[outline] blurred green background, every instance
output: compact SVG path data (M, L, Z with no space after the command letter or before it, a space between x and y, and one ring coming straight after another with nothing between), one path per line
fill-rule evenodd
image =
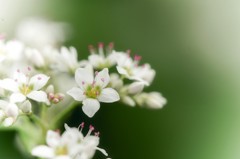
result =
M135 53L142 55L144 62L149 62L157 72L156 79L148 91L161 91L169 103L161 110L151 110L139 108L131 108L127 106L118 104L103 104L100 110L93 119L89 119L83 114L80 108L74 112L73 117L67 122L72 126L76 126L81 122L85 120L88 124L92 123L101 133L101 140L100 147L105 148L113 159L238 159L240 155L240 101L239 97L240 91L240 75L239 71L240 51L239 43L240 39L240 13L239 8L240 2L233 0L226 1L216 0L118 0L44 0L37 9L31 9L40 3L16 7L18 11L30 9L24 12L23 17L36 16L43 16L52 20L68 22L72 26L73 36L66 46L75 46L78 50L80 59L88 57L87 45L92 44L114 42L116 50L125 50L130 49ZM0 153L2 159L20 159L20 155L13 146L14 132L0 132ZM97 153L96 158L105 158L101 154Z

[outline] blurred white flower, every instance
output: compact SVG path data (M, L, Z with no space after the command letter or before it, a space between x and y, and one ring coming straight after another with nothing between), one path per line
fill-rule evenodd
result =
M78 56L77 51L74 47L70 47L69 49L65 47L62 47L59 53L57 54L56 59L56 63L54 67L56 69L62 72L66 72L74 74L76 69L79 67L85 66L86 65L86 61L78 61Z
M155 109L162 108L167 102L166 98L164 98L159 92L155 92L145 93L146 92L139 94L134 97L135 101L141 106L145 106L146 107Z
M11 96L10 97L10 101L15 103L16 102L22 102L26 100L28 98L34 100L38 102L46 102L48 101L47 94L43 91L39 90L45 86L49 79L49 77L43 74L38 74L30 78L30 77L24 74L18 70L15 74L14 78L8 78L1 80L0 81L0 88L2 88L11 92L13 92Z
M118 101L120 98L118 92L112 88L105 88L109 83L110 79L108 71L108 69L106 68L99 72L96 72L96 75L94 79L94 76L93 69L91 65L86 66L88 67L83 68L79 68L76 70L75 77L76 82L79 87L74 87L70 90L67 93L75 99L75 100L84 102L83 103L83 107L82 108L85 114L91 117L99 110L100 106L100 102L110 103Z
M7 41L7 42L3 40L0 40L0 63L6 60L8 62L14 62L18 61L22 58L24 46L21 42L17 41Z
M47 135L46 139L47 145L40 145L32 149L32 155L38 157L48 159L91 159L93 156L96 150L100 150L103 154L107 156L107 155L106 151L97 147L99 143L99 138L96 132L96 136L91 135L91 134L94 129L92 126L90 126L88 134L84 137L81 131L84 125L84 123L81 124L81 128L80 132L77 128L70 128L66 123L65 126L66 131L61 135L57 132L49 130L47 133Z
M20 40L27 44L27 45L32 47L41 48L47 46L56 46L59 44L63 43L67 38L66 31L68 31L68 25L64 23L48 21L48 20L41 18L30 18L21 22L18 27L16 33L16 37Z
M115 56L117 54L113 54L112 52L113 47L113 43L110 43L106 50L106 54L104 51L104 47L103 43L99 43L98 47L98 51L97 52L93 46L89 46L89 48L91 55L88 56L89 63L96 69L100 69L109 68L116 64L116 60L117 60Z
M16 120L19 114L19 110L16 104L2 100L0 100L0 123L2 123L2 125L7 127L12 125Z
M57 53L56 49L55 49L51 47L44 47L44 48L40 50L31 48L27 48L24 53L25 53L26 59L27 59L29 63L38 68L42 68L44 69L48 68L48 69L52 68L52 66L56 63L57 59Z

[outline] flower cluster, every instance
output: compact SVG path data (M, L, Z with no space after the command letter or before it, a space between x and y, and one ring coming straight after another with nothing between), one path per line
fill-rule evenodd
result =
M31 19L30 21L22 23L18 30L15 40L6 40L2 35L0 38L0 125L7 127L14 125L23 129L25 125L36 131L41 133L42 139L47 136L46 144L32 148L40 144L44 144L43 140L29 142L25 141L29 149L33 149L30 154L43 158L58 158L59 156L68 159L89 159L93 157L95 150L99 150L106 155L105 151L97 147L99 143L99 137L90 135L94 127L90 127L89 133L84 137L81 131L75 128L70 128L65 124L66 131L61 135L58 132L52 131L58 128L64 123L64 119L78 106L81 106L84 113L89 117L93 117L100 108L100 103L113 103L119 101L132 107L136 106L152 108L162 108L166 103L166 99L158 92L144 92L144 88L150 86L157 72L151 68L150 64L141 62L141 56L137 55L131 56L130 51L122 52L116 51L112 43L105 47L103 43L99 43L98 49L91 45L89 49L90 54L87 59L83 59L79 60L77 50L73 47L67 47L59 45L66 39L63 32L63 24L50 22L38 19L37 21ZM33 130L26 132L30 134ZM83 128L83 124L79 127Z
M48 159L56 158L73 159L91 159L93 156L96 150L98 150L102 152L105 156L109 156L108 155L105 150L98 147L99 143L99 132L95 132L95 134L91 135L92 131L94 131L94 127L90 125L89 130L86 136L82 135L82 130L84 126L83 122L80 126L80 131L76 128L70 128L66 123L65 126L66 131L61 135L60 135L59 131L55 131L49 130L47 133L46 141L47 145L40 145L34 148L31 152L33 156L35 156Z

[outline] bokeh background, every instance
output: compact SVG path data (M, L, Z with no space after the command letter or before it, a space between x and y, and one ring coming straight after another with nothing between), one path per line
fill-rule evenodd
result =
M104 104L93 119L89 119L81 113L81 108L75 111L72 118L68 121L69 125L76 126L82 121L94 124L101 133L101 147L105 148L113 159L220 159L240 159L240 153L240 70L240 2L235 0L117 0L31 0L0 0L0 32L4 32L11 36L16 25L21 19L33 16L41 16L57 21L63 21L69 23L72 27L73 35L71 40L65 44L75 46L78 50L80 59L88 56L87 45L92 44L114 42L116 50L125 50L130 49L134 52L143 56L143 61L150 63L157 72L156 80L148 90L161 91L169 103L161 110L154 111L140 108L132 108L118 104ZM14 131L1 131L0 136L0 158L7 159L21 159L21 155L14 145ZM98 152L95 159L104 157Z

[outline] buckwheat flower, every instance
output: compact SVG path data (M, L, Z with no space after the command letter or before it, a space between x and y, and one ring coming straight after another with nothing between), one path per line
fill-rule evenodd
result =
M4 61L5 60L10 61L8 62L13 62L21 59L22 57L24 46L21 42L17 41L10 41L4 42L6 41L2 40L0 42L0 63Z
M38 18L29 18L21 22L17 28L16 35L17 38L25 43L29 46L38 48L42 48L44 46L56 46L59 44L63 43L68 37L67 36L67 32L65 31L68 31L69 27L67 24L59 22L55 22L47 20L48 19Z
M7 127L12 125L16 120L19 114L19 110L16 104L2 100L0 100L0 122L2 125Z
M91 54L88 58L88 59L90 63L95 69L99 69L100 70L105 68L109 68L116 64L116 59L115 55L117 55L112 53L113 49L113 43L110 43L106 50L106 54L104 51L104 47L103 43L99 43L98 47L98 51L95 50L93 46L89 46L89 49Z
M30 99L34 100L38 102L47 102L48 100L46 92L39 90L41 89L45 86L49 79L49 77L43 74L39 74L35 75L32 77L30 77L24 74L18 70L18 72L16 72L14 78L8 78L1 80L0 81L0 87L13 93L12 94L10 97L10 101L14 102L22 102L26 100L27 98Z
M95 113L99 110L100 106L99 102L110 103L118 101L120 98L118 92L112 88L106 87L109 83L110 79L108 71L108 69L106 68L99 72L96 72L95 78L94 76L93 69L91 65L86 66L88 67L82 68L78 68L75 73L75 79L78 86L79 87L74 87L66 93L68 94L78 101L82 101L83 105L82 109L85 114L90 117L93 117Z
M99 138L100 137L91 135L91 134L94 129L91 125L88 133L84 138L84 136L81 131L83 127L84 124L81 124L81 128L80 132L77 128L70 128L66 123L65 125L65 131L61 136L59 132L51 131L50 129L47 133L46 141L47 145L40 145L32 149L32 155L38 157L48 159L54 159L58 158L65 159L74 159L81 158L81 155L82 156L86 157L83 159L88 159L92 158L96 150L100 150L103 154L107 155L106 151L97 147L99 143Z
M79 62L78 60L77 51L74 47L70 47L69 49L65 47L62 47L59 53L57 54L56 59L57 59L56 61L55 68L61 72L65 72L72 73L74 74L75 70L79 67L85 66L86 61L83 61Z
M159 92L155 92L145 93L146 92L138 94L134 97L135 101L141 106L144 106L149 108L156 109L162 108L167 102L166 98L164 98Z
M141 56L135 55L133 60L130 56L129 53L115 52L117 59L117 67L116 67L119 74L120 74L131 80L133 80L140 81L145 83L145 85L149 85L152 81L155 75L155 71L152 69L151 68L149 64L146 64L139 66L139 63L141 59Z
M44 48L40 50L31 48L27 48L25 51L26 59L27 59L29 63L38 68L42 68L44 69L48 68L50 69L55 64L58 59L57 58L57 51L51 47L44 47Z

